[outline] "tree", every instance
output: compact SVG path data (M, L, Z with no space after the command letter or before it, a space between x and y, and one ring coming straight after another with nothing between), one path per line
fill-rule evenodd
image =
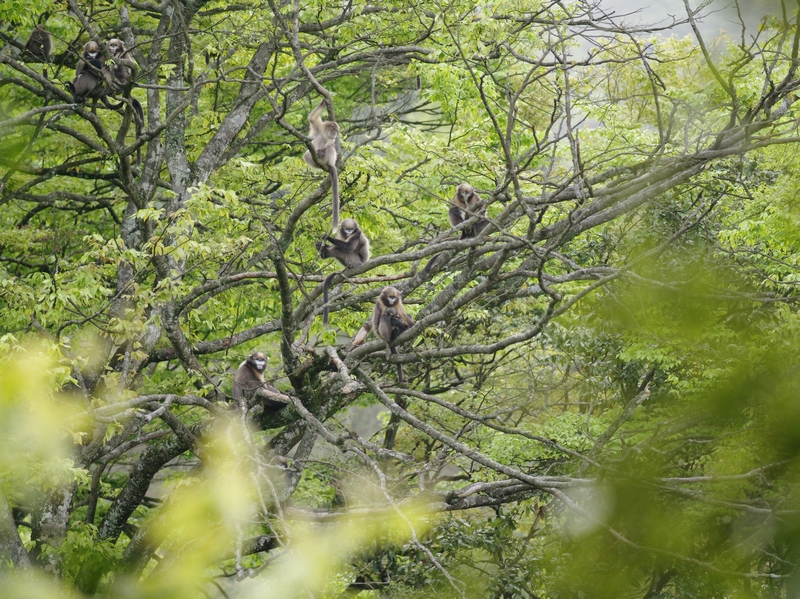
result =
M436 592L499 596L628 595L645 597L790 594L796 581L796 410L792 408L795 240L770 195L793 174L799 30L789 14L718 48L708 47L697 26L699 12L685 5L696 39L646 38L660 27L630 27L592 2L358 4L165 2L81 3L32 5L34 17L0 7L2 101L2 316L10 407L40 396L43 406L66 405L70 443L30 458L39 474L28 481L18 473L26 428L9 430L6 505L0 505L6 559L18 569L46 568L87 594L112 592L134 578L141 592L181 596L181 583L211 580L207 565L239 580L258 571L278 577L265 551L303 546L292 524L299 516L325 521L345 513L397 514L405 535L346 538L347 576L324 575L308 585L412 594L433 584ZM330 305L333 330L321 328L322 281L331 268L317 259L315 243L328 232L330 179L304 165L306 115L322 96L341 129L340 183L344 216L354 216L372 241L373 259L336 278ZM112 61L133 69L133 89L114 90L124 105L117 110L76 105L66 89L84 42L121 37L130 53ZM348 350L349 339L368 319L381 288L398 286L417 324L396 339L400 354L384 361L383 340ZM257 395L243 414L228 405L231 374L253 348L266 352L283 411L265 410ZM491 225L475 237L461 237L444 218L456 184L469 181L485 200ZM390 415L377 439L361 438L343 420L349 406L381 403ZM44 12L57 44L49 65L23 53L26 33ZM136 136L132 96L146 108L146 130ZM156 496L156 484L178 465L180 483ZM346 472L355 470L376 492L349 490ZM319 467L311 453L320 438L335 448ZM429 515L415 518L399 508L412 498ZM33 342L48 359L18 362ZM18 377L48 373L33 391ZM746 227L758 213L773 217L755 231ZM394 363L405 365L406 383L393 383ZM64 422L30 425L55 436ZM290 469L273 457L291 454Z

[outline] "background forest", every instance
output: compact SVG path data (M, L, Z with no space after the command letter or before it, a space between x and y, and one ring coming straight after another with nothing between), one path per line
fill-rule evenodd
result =
M702 18L723 5L684 1L684 12L650 27L595 0L251 1L159 0L0 1L0 597L233 597L776 598L800 597L800 292L800 104L800 2L784 1L758 23L746 22L733 6L728 34L707 36ZM332 230L329 174L306 165L308 114L323 99L340 128L339 180L343 218L355 218L372 243L372 259L333 280L328 329L322 325L322 281L343 268L315 248ZM85 43L123 39L128 53L102 63L131 68L131 80L111 94L114 107L76 103L68 90ZM374 332L360 347L349 347L386 285L396 286L416 324L398 338L392 358ZM233 374L253 350L270 358L264 375L288 405L277 412L256 396L245 406L231 401ZM466 181L479 192L492 226L467 238L447 220L456 187ZM25 46L37 23L50 31L54 45L46 61ZM144 107L144 126L137 130L134 99Z

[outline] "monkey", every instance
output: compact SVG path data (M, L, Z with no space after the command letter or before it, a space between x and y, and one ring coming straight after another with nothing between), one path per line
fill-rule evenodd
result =
M488 220L482 217L485 215L485 207L477 212L481 200L477 193L472 186L467 183L461 183L457 188L456 193L452 201L452 205L448 212L449 219L452 226L455 227L463 223L475 214L479 214L481 217L477 222L470 227L465 227L462 231L461 239L471 238L477 236L485 228L490 224Z
M39 62L49 63L50 59L50 55L53 47L53 43L51 35L43 24L37 24L31 33L25 45L24 52L25 56Z
M134 118L136 137L138 138L143 134L144 120L144 114L142 105L136 98L130 97L129 90L125 89L132 75L131 67L115 63L112 72L112 82L116 88L116 91L123 91L131 101L132 106L134 110ZM127 51L124 42L117 38L113 38L107 41L107 48L112 58L122 58ZM137 165L141 165L141 147L137 147ZM120 108L124 105L124 101L113 107L116 109Z
M109 94L125 90L132 75L130 67L124 65L114 64L110 70L105 64L104 57L98 44L93 41L89 41L85 45L77 65L75 77L72 82L67 84L67 89L72 93L75 104L83 103L88 98L92 98L92 111L95 112L97 98L101 100L106 108L117 110L123 107L125 103L112 104L108 99ZM136 98L130 98L133 107L135 127L137 138L143 134L144 115L141 103ZM127 49L121 39L113 38L106 43L109 55L113 58L122 58ZM137 165L141 164L141 148L137 148Z
M452 228L460 225L472 217L477 214L481 216L476 223L463 229L460 238L461 240L475 237L483 231L490 223L489 219L484 218L486 208L482 208L478 211L481 200L480 197L471 185L467 183L462 183L456 188L456 193L452 201L452 205L448 211L449 218ZM426 265L421 273L425 274L434 267L441 254L436 254Z
M113 67L113 83L121 89L127 84L132 74L130 67L118 64L115 63ZM122 58L126 51L126 48L123 41L117 38L111 38L106 43L110 55L115 58Z
M387 286L381 292L376 302L372 318L372 327L382 339L386 340L386 359L388 360L391 354L397 354L396 350L392 345L395 339L403 332L413 326L414 321L407 313L404 308L399 290L392 286ZM402 365L397 363L398 383L403 383L403 374Z
M87 97L95 100L100 97L105 97L103 86L102 71L104 67L103 57L99 45L95 42L90 40L84 45L81 57L77 63L75 77L72 82L66 85L72 95L75 103L84 103Z
M332 245L327 245L323 242L318 242L316 246L321 258L332 257L339 261L345 269L358 267L370 259L370 245L369 240L361 230L356 220L347 218L342 221L336 233L336 238L326 237ZM327 328L329 321L328 296L329 287L333 279L338 273L332 273L325 278L323 285L323 298L324 302L323 315L323 323Z
M263 353L254 351L240 364L233 381L232 388L232 394L235 401L241 406L245 406L261 388L274 393L281 393L275 387L264 381L263 374L268 360ZM262 396L260 398L265 409L279 410L286 406L285 403Z
M339 125L334 121L321 121L321 115L325 107L324 99L308 116L309 126L309 136L312 141L312 146L320 162L328 166L331 184L332 202L332 230L336 232L339 225L339 197L338 174L336 166L337 159L336 142L339 132ZM307 150L303 156L304 161L313 168L320 168L314 160L311 151Z

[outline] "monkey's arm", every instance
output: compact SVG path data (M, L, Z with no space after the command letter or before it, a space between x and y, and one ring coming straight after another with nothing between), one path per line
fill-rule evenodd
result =
M323 246L320 250L320 256L324 258L333 258L340 262L346 269L347 265L347 258L350 256L351 252L343 251L331 245L329 246Z
M461 210L456 206L451 206L448 212L449 219L451 224L451 226L455 227L459 225L464 222L464 220L461 215Z
M232 386L232 393L234 400L239 401L244 396L243 390L243 386L238 380L234 379Z
M341 250L347 253L352 253L356 252L359 246L361 241L360 236L354 235L344 241L339 239L328 237L328 239L332 245Z
M308 117L310 127L312 128L312 133L321 128L322 124L321 116L323 111L325 107L325 103L324 98L317 107L312 110Z

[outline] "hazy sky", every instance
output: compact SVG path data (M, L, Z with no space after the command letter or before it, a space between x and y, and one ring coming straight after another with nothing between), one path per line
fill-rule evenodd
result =
M619 17L624 14L639 12L623 18L624 22L631 25L642 25L668 21L670 14L683 19L686 14L683 0L600 0L600 5L608 12L612 11ZM702 12L705 16L699 24L702 36L712 39L717 36L722 29L735 38L740 38L741 27L734 2L730 0L713 0ZM762 16L766 14L781 15L780 0L739 0L739 6L748 31L754 32ZM673 34L681 37L692 33L690 27L686 25L675 29ZM697 7L701 0L688 0L692 8ZM788 3L787 9L791 11L793 6L796 11L796 3Z

